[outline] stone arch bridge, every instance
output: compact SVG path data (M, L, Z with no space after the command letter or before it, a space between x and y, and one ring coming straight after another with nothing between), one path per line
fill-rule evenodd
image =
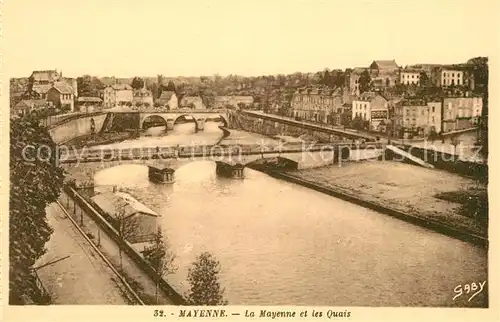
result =
M216 111L206 110L208 111L194 110L182 110L178 111L156 112L155 111L145 112L139 112L139 128L142 129L144 124L145 120L153 116L161 117L165 122L166 126L166 130L172 130L177 120L181 117L186 116L194 118L196 131L202 131L204 128L205 121L210 118L218 118L220 117L223 121L225 127L229 126L230 122L230 116L226 110Z
M69 173L69 178L84 182L93 182L94 175L99 171L126 164L135 164L147 166L150 170L164 175L164 182L173 182L175 170L191 162L208 160L216 162L216 171L218 175L237 178L244 178L243 171L245 167L255 168L264 166L290 170L320 167L346 161L375 158L381 154L382 149L358 150L368 152L361 156L353 153L352 147L330 147L307 151L293 150L280 152L276 151L265 151L246 153L231 153L231 152L202 155L192 155L188 154L163 156L155 153L138 157L130 157L122 155L89 155L79 160L61 160L62 167Z
M208 118L222 118L226 127L231 125L232 115L227 109L211 110L203 110L181 109L169 111L156 110L152 109L138 111L125 109L126 110L108 110L89 113L76 113L62 117L47 120L49 132L55 143L62 144L71 140L77 137L88 135L99 132L105 132L113 128L113 123L120 122L120 120L128 120L127 124L127 128L134 129L142 129L144 122L148 117L155 116L162 118L165 122L168 130L173 128L175 121L182 116L192 116L195 121L197 131L203 130L205 122Z

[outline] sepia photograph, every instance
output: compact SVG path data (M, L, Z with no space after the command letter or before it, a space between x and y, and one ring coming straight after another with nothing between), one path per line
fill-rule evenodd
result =
M174 317L227 317L226 308L236 305L250 308L231 315L271 319L293 317L290 312L258 308L275 306L288 307L330 307L316 317L351 318L350 308L468 308L485 309L492 308L489 259L488 144L489 88L492 34L496 1L298 1L258 1L6 0L2 5L4 61L2 71L11 110L3 109L3 156L9 177L1 180L9 213L3 216L2 229L9 235L1 266L8 266L8 295L8 306L121 305L155 306L155 316L163 316L163 306L180 306Z

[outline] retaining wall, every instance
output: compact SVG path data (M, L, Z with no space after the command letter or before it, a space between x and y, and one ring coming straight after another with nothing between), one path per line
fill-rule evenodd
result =
M185 299L170 286L163 278L159 279L159 276L146 260L126 241L122 240L114 227L105 219L108 216L96 205L86 200L76 191L72 187L66 186L64 189L67 194L78 204L80 208L86 211L95 221L116 243L121 245L122 249L153 281L159 281L159 287L172 301L175 305L185 305L186 303Z

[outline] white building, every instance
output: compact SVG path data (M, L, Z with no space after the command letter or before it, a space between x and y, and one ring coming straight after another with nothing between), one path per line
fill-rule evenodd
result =
M416 70L406 69L400 71L400 83L404 85L420 85L420 72Z
M464 72L460 70L456 69L446 69L448 68L440 70L440 76L439 74L440 85L443 87L454 85L465 85L464 74Z

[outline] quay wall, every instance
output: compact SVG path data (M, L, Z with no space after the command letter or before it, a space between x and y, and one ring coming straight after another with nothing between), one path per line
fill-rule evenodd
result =
M307 137L307 139L325 143L356 138L361 136L355 133L342 133L338 130L331 128L324 128L308 124L301 124L293 121L281 119L270 116L253 114L243 112L234 112L231 116L232 120L231 125L233 128L265 135L270 136L284 135L296 137L303 136Z
M56 144L62 144L77 137L88 135L92 133L91 127L93 119L94 123L94 132L98 133L102 127L106 118L106 114L99 114L97 115L82 116L67 121L50 128L49 127L49 132L52 138Z
M464 160L460 160L457 155L442 152L430 149L425 149L412 146L398 146L397 147L424 161L433 165L436 169L440 169L479 180L482 182L488 182L488 163L480 163Z
M167 283L164 278L159 278L158 275L152 267L128 242L121 239L118 233L112 225L105 219L104 214L97 205L93 204L85 199L76 191L72 187L66 186L64 190L85 212L89 214L98 225L119 245L126 254L132 258L137 265L154 281L159 281L159 287L172 301L176 305L186 305L186 300Z

